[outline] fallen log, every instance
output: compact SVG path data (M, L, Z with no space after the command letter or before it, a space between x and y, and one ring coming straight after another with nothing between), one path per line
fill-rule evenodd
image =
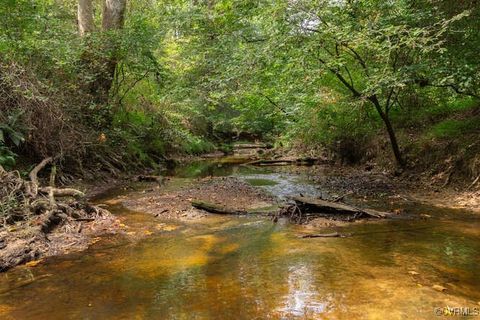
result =
M433 227L431 226L423 226L425 227L407 228L403 229L385 230L381 230L366 232L358 232L342 234L336 232L324 234L308 234L300 236L298 237L303 238L307 238L330 237L344 237L365 236L369 236L373 234L394 233L399 233L410 232L420 230L430 229Z
M322 213L343 214L350 214L359 216L364 215L375 218L386 218L389 214L385 212L382 212L371 209L363 209L352 206L342 203L329 201L308 197L301 196L298 196L290 198L295 201L297 205L311 210L318 211Z
M368 214L369 215L378 218L386 218L391 215L391 213L379 211L377 210L365 208L362 208L361 211Z
M233 147L235 149L269 149L273 148L273 145L271 144L256 143L252 143L250 144L234 144Z
M191 203L192 206L198 209L204 210L211 213L222 214L236 215L240 215L247 214L247 212L243 210L238 210L230 208L228 208L224 206L211 203L199 200L192 200Z
M281 158L277 159L261 159L253 161L246 163L246 165L270 166L291 165L293 164L298 165L308 165L306 166L313 165L319 162L320 160L321 159L313 158L302 158L290 159Z
M284 159L259 159L261 160L257 160L246 163L245 165L289 165L295 163L295 161L294 160Z
M321 161L322 160L318 158L306 157L302 157L304 158L299 158L295 159L296 164L299 165L312 165L317 163Z
M348 192L334 199L333 202L338 202L343 201L346 196L353 194L353 192Z
M328 238L339 237L341 238L348 237L351 235L349 234L341 234L337 232L332 232L334 233L320 234L309 234L301 236L301 238Z

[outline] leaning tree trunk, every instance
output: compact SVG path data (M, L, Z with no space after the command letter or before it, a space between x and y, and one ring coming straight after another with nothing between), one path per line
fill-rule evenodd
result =
M405 161L402 156L393 127L389 118L387 114L385 114L382 118L385 124L389 137L392 148L395 158L397 162L401 167L405 167Z
M383 111L379 101L375 98L371 100L380 116L384 123L388 134L389 136L391 146L397 163L400 167L404 167L406 163L405 162L402 156L398 143L395 132L389 117L387 113Z

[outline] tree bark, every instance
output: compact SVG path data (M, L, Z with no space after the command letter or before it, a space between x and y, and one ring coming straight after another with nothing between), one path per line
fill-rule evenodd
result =
M112 37L108 37L103 50L106 56L106 57L98 73L96 81L94 83L94 90L97 101L102 104L107 103L110 90L112 86L116 68L118 63L117 50L117 40ZM104 4L102 22L102 28L104 32L107 31L119 30L123 28L125 16L126 4L126 0L105 0Z
M369 97L369 99L374 105L376 109L384 123L389 137L393 153L397 163L400 167L404 167L406 164L402 156L398 143L395 132L389 117L387 113L383 111L379 101L376 96Z
M104 4L102 24L102 27L104 31L120 29L123 28L126 6L126 0L105 0Z
M78 3L77 17L78 23L78 29L80 36L84 36L84 35L93 31L94 30L93 7L92 0L79 0Z
M401 167L404 167L406 163L402 156L397 140L396 135L390 120L387 114L385 114L382 118L385 124L389 137L394 155L397 162Z

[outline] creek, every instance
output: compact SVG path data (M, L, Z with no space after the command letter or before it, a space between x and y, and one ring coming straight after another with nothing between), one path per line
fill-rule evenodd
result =
M197 221L189 222L156 218L150 214L128 210L118 201L107 208L123 219L130 232L148 232L148 236L132 242L122 235L105 236L85 251L49 258L34 267L18 267L0 275L0 319L326 319L436 319L436 308L459 307L480 308L480 223L478 217L469 212L438 208L416 203L403 208L411 214L429 214L429 219L396 219L374 223L353 223L342 229L352 237L304 239L297 235L304 227L282 221L275 223L263 216L232 216L210 215ZM203 162L185 165L169 171L171 178L164 187L174 190L204 176L236 176L281 198L298 193L315 196L322 194L308 178L308 170L298 170L293 167L251 169L238 165ZM96 200L102 202L135 193L150 185L138 183L133 190L113 190ZM445 287L446 291L434 290L435 284ZM36 279L22 285L27 279Z

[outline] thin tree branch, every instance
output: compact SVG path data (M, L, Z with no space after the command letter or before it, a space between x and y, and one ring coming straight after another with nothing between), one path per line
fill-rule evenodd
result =
M124 91L122 96L121 97L118 101L119 104L121 104L127 93L136 86L137 83L146 78L150 71L151 70L147 70L143 76L137 79L133 82L131 86L130 86Z
M344 43L345 44L341 44L345 47L352 53L354 58L357 60L364 70L366 75L369 76L369 71L367 66L364 60L357 51L352 48L346 44Z
M426 86L441 88L450 88L455 92L458 94L463 95L469 96L478 99L480 99L480 95L476 94L471 92L465 91L457 87L456 85L452 84L442 84L444 85L437 84L433 84L427 83Z
M390 90L390 91L388 95L385 107L386 108L386 112L387 114L390 110L390 105L392 96L395 90L393 86Z
M263 97L266 98L267 101L282 112L283 113L288 116L290 115L280 106L272 99L268 96L262 93L258 93Z
M347 66L344 66L344 68L346 71L348 75L351 85L354 86L354 82L351 74Z
M327 69L333 73L352 93L354 97L361 97L361 93L357 90L356 90L354 86L347 81L340 72L340 71L333 68L327 66ZM323 64L326 65L326 64L325 60L324 60L319 57L319 61Z

